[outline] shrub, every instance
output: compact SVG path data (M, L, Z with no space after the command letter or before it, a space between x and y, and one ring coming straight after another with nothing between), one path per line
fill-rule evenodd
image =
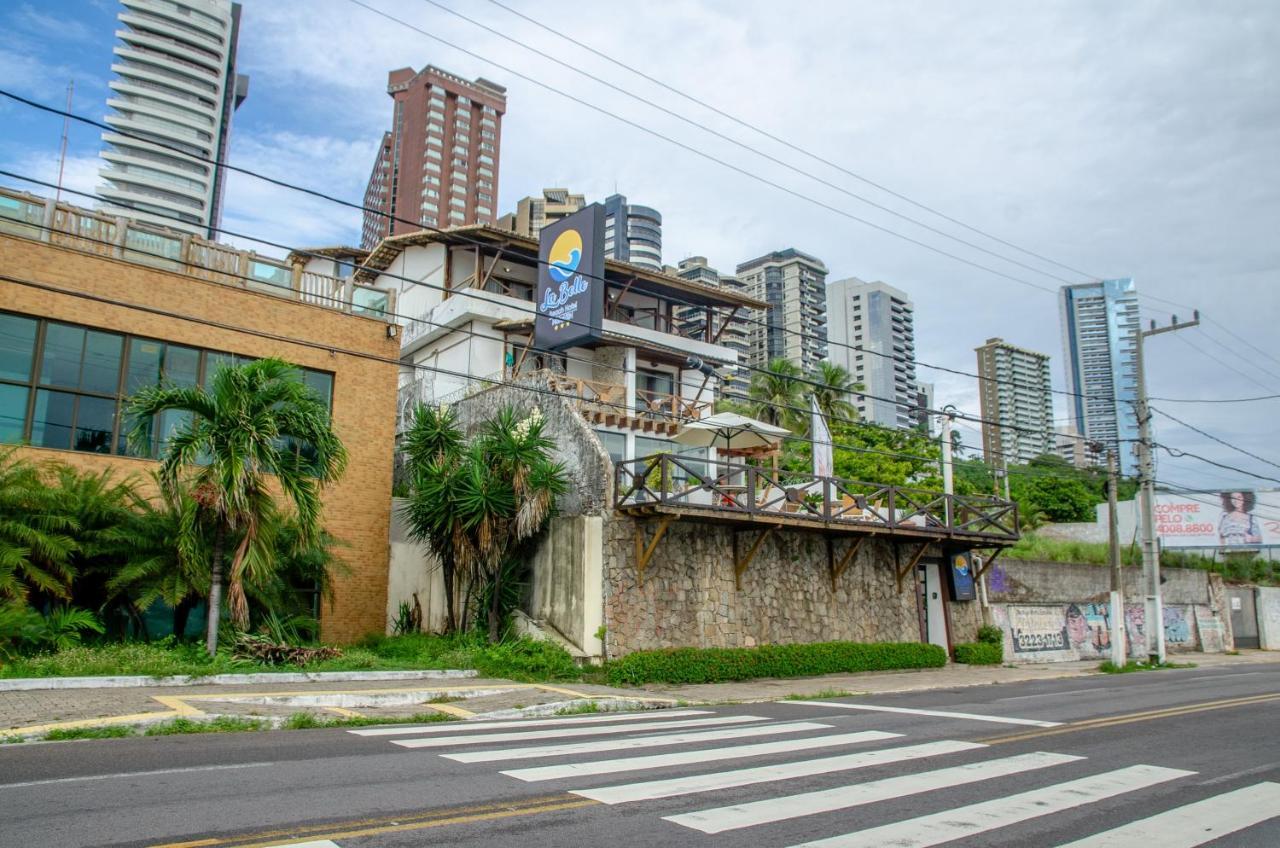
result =
M1003 630L999 627L991 625L984 625L978 629L977 636L977 642L998 645L1003 645Z
M946 660L945 650L937 646L915 643L875 643L828 642L804 644L769 645L752 648L684 648L634 652L610 664L606 672L612 685L652 683L686 684L746 680L768 677L792 677L885 670L942 667Z
M989 665L999 665L1003 660L1003 644L984 641L970 643L958 643L953 648L955 661L962 664Z

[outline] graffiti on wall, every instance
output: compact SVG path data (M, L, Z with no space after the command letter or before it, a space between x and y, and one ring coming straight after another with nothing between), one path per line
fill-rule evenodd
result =
M1015 656L1043 660L1107 658L1111 650L1110 603L1072 603L1061 605L1007 605L995 618L1009 633L1008 646ZM1201 617L1200 610L1190 606L1164 606L1162 616L1166 644L1172 647L1194 649L1197 645L1197 621ZM1142 656L1146 650L1146 617L1144 604L1126 604L1124 608L1124 625L1129 656ZM1221 623L1206 609L1203 616L1217 623L1217 637L1209 635L1206 650L1219 650L1224 637Z

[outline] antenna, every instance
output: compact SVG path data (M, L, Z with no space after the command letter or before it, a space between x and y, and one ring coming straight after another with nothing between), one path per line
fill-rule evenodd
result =
M61 139L57 185L55 197L55 206L59 202L65 166L66 152L68 144L69 127L74 91L74 79L70 79L67 88L67 98Z

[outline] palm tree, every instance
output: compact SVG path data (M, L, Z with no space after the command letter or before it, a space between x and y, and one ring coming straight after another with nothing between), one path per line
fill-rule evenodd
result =
M348 454L333 430L326 404L302 381L299 369L281 360L270 358L218 370L207 387L158 386L145 388L132 397L128 408L135 422L129 437L140 449L146 447L155 415L171 409L191 414L174 432L163 455L158 477L172 494L186 481L197 506L190 521L184 521L183 536L191 539L198 521L207 520L212 528L206 647L211 656L216 653L227 543L237 542L226 574L232 622L246 627L249 615L244 581L261 578L274 564L274 537L282 516L270 491L271 477L291 504L303 538L310 542L320 535L321 489L342 475Z
M818 408L829 422L857 420L858 414L857 408L848 399L862 388L845 368L827 361L822 361L810 376L810 380L818 385L812 386L808 394L815 400Z
M799 410L804 397L803 373L799 366L785 359L777 358L768 363L765 369L754 374L748 389L751 413L753 417L774 425L795 428L790 426L801 420Z
M60 600L69 600L74 570L72 559L78 548L73 535L77 528L75 519L67 513L57 489L47 486L36 465L15 455L16 448L0 449L0 599L25 600L32 591Z

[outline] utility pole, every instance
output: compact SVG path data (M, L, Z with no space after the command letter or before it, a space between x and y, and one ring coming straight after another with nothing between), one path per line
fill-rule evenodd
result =
M952 455L953 449L951 436L952 432L952 423L956 414L955 406L949 405L942 409L941 421L942 453L942 466L944 493L950 495L954 493L953 480L953 459Z
M1135 355L1137 368L1137 391L1136 412L1139 431L1138 449L1140 496L1140 519L1142 530L1142 547L1145 589L1145 626L1148 659L1150 663L1164 662L1166 655L1160 580L1159 554L1155 534L1155 487L1153 445L1150 426L1151 416L1147 396L1145 375L1144 346L1147 337L1197 326L1200 322L1198 310L1193 313L1193 321L1179 323L1176 314L1167 327L1157 327L1153 319L1148 330L1139 329L1136 335Z
M1108 472L1107 493L1108 497L1109 553L1109 562L1111 569L1110 606L1110 634L1111 662L1118 667L1122 667L1128 662L1125 641L1123 591L1117 500L1118 468L1118 459L1114 448L1107 451Z

